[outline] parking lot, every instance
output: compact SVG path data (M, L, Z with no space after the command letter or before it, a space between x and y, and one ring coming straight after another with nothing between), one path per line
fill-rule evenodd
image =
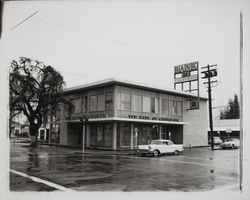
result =
M216 150L211 151L209 147L199 148L185 149L181 155L176 156L170 155L166 155L158 157L148 156L142 157L129 152L91 150L87 149L83 155L80 149L73 149L61 147L43 146L35 149L23 146L25 144L11 144L10 161L10 191L53 191L57 190L70 191L166 191L198 191L227 190L234 191L238 190L239 172L239 149Z

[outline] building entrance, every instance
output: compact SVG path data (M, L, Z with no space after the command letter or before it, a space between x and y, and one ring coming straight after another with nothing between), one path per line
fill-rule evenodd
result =
M134 131L136 130L134 139L133 143L139 145L143 145L150 144L152 140L157 139L159 139L159 125L141 124L135 124L134 127ZM137 131L137 135L136 133Z
M161 134L161 138L164 139L170 140L174 142L176 144L183 144L183 126L166 125L163 125L162 127Z

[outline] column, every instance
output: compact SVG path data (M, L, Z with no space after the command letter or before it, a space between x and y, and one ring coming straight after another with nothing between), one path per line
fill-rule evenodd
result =
M85 129L86 131L86 125L85 123L82 127L82 153L84 153L85 149L85 143L86 133Z
M133 137L134 139L133 134L134 125L132 122L130 128L131 135L130 148L131 149L133 149L134 146L133 143L134 145L133 141Z
M115 150L117 149L117 144L116 146L117 142L117 122L114 121L113 124L113 130L112 145L112 149Z
M86 139L86 147L90 147L90 126L91 125L87 124L87 128Z
M63 145L67 145L68 141L67 143L68 129L68 124L65 122L61 122L60 125L60 144Z
M162 126L163 125L159 124L159 139L162 139Z

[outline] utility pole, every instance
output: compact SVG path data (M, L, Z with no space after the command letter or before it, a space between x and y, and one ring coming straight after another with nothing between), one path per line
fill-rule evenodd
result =
M218 65L207 65L206 67L202 67L202 69L206 69L207 70L200 72L203 73L204 73L204 77L202 77L202 79L206 79L209 81L204 83L204 84L208 84L208 90L209 106L209 119L210 129L211 145L211 150L214 150L214 142L213 125L213 120L212 109L212 105L211 88L211 83L215 83L218 81L211 81L211 78L215 76L217 76L217 69L212 68Z

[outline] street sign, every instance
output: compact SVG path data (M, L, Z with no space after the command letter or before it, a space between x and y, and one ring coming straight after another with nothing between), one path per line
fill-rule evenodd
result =
M225 130L227 134L228 133L232 133L232 129L229 129L229 128Z
M198 99L192 99L190 102L190 109L198 109L199 108L199 104Z
M203 73L204 73L204 77L201 78L203 79L211 77L217 76L217 69L212 69L212 70L200 72Z

